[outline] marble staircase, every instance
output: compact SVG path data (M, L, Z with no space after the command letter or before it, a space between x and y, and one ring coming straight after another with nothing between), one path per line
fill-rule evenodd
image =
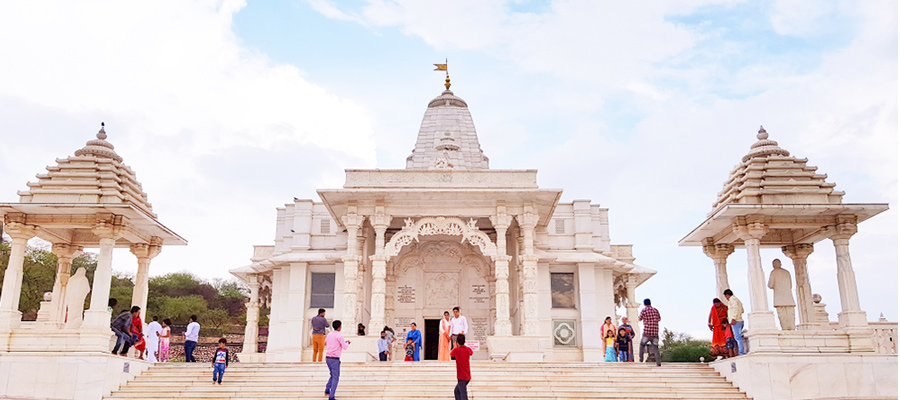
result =
M660 367L651 364L617 363L505 363L481 361L472 363L473 380L469 386L469 398L473 400L496 399L749 399L746 395L707 365L690 363L666 364ZM328 373L325 363L233 363L226 371L222 385L213 385L211 367L207 364L168 363L156 365L104 399L112 400L145 399L209 400L214 399L323 399ZM347 400L404 399L451 399L456 382L454 364L425 361L419 363L401 362L379 363L344 363L336 398Z

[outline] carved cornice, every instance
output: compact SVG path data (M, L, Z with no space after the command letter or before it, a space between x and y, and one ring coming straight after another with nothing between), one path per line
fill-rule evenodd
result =
M384 254L388 256L396 256L404 246L418 240L419 236L445 235L450 236L462 236L461 242L467 242L478 247L484 256L493 256L497 254L497 247L490 239L487 234L479 230L476 225L477 221L472 218L467 222L455 217L426 217L414 222L411 218L407 218L401 231L393 235L386 245Z

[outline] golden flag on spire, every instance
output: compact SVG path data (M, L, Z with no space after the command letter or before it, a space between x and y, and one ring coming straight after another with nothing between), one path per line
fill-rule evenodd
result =
M447 71L447 64L445 63L443 64L434 64L435 67L434 71Z

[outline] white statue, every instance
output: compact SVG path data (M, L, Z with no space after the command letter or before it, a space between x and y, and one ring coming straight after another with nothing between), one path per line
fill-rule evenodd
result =
M85 299L90 291L90 284L85 274L85 268L79 268L72 277L68 281L64 304L66 315L66 320L65 329L77 329L82 325Z
M773 261L773 270L770 275L768 283L768 287L774 291L773 302L778 314L779 321L783 330L795 330L795 304L792 292L791 274L786 270L781 268L781 262L778 258Z

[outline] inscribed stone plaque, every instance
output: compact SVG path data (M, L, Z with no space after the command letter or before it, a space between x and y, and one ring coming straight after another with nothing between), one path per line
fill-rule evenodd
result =
M473 317L469 318L470 324L470 329L475 340L477 340L481 342L485 342L487 336L489 325L489 319L482 317Z
M469 305L482 304L488 304L489 298L487 294L488 289L486 284L473 284L470 291L469 296Z
M575 296L574 273L551 273L551 286L552 308L575 308Z
M416 297L415 292L415 288L407 285L397 286L397 302L401 304L415 304Z

